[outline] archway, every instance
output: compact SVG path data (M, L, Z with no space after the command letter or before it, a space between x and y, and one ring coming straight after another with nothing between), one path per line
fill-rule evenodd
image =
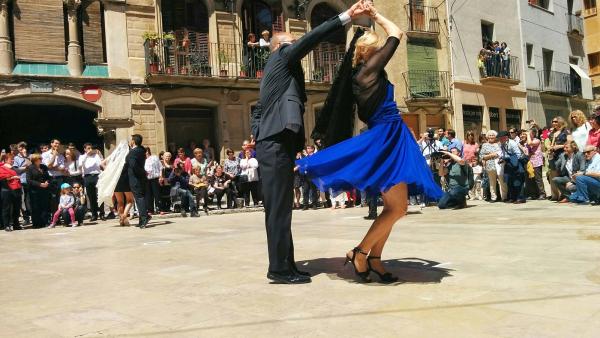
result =
M165 107L165 118L167 149L170 151L181 147L189 151L194 149L187 149L191 140L199 146L202 144L203 139L211 140L211 144L214 149L220 149L217 142L215 113L215 109L211 107L194 105L170 105ZM214 155L218 158L219 155L217 151Z
M72 141L81 150L84 143L89 142L97 145L103 150L103 139L98 134L94 121L98 112L77 106L47 102L43 104L18 103L3 105L0 110L0 118L3 122L0 126L0 148L8 149L9 145L23 141L27 142L30 149L37 151L40 144L46 144L53 138L59 139L64 145Z
M345 52L346 38L346 32L343 26L328 36L313 52L313 59L312 63L314 68L311 80L316 81L323 81L328 82L332 80L335 74L336 68L340 61L343 57ZM323 2L315 5L311 12L310 21L311 29L315 28L339 13L328 4Z

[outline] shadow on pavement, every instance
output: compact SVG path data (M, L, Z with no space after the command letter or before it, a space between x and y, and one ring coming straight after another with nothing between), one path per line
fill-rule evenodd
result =
M441 283L442 279L449 276L452 276L450 272L454 270L438 266L439 262L418 258L411 258L407 258L384 260L383 263L387 271L398 277L400 281L391 285L395 285L409 283L423 284L436 283ZM341 257L333 257L331 258L319 258L311 260L299 261L297 264L299 269L308 272L313 276L321 274L326 274L329 278L334 279L345 280L352 283L358 283L353 268L350 264L344 265L345 258ZM376 282L379 280L375 274L370 274L375 282L365 285L385 285Z

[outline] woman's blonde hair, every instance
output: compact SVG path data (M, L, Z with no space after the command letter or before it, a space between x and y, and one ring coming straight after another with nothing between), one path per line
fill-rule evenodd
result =
M584 124L587 120L585 114L580 110L576 110L571 112L569 117L571 121L575 127L578 127ZM573 121L573 118L575 118L575 121Z
M353 59L352 65L355 67L362 62L366 60L363 59L365 53L370 50L379 48L383 45L383 41L379 35L375 31L371 30L367 30L364 35L359 38L356 43L356 48Z
M567 124L565 120L562 116L556 116L558 117L553 118L557 120L558 130L561 130L567 127Z

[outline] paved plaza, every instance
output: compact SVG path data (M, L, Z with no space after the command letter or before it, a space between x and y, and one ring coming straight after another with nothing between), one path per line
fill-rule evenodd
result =
M467 209L447 212L428 207L421 213L416 209L396 225L384 255L388 269L402 279L402 283L391 285L355 283L350 267L343 268L343 254L357 243L370 224L362 218L367 209L294 211L294 235L297 257L302 268L314 274L313 283L304 285L270 285L266 279L266 246L262 212L207 216L196 219L169 218L152 221L149 229L121 228L112 222L72 229L66 228L20 231L0 234L0 337L398 337L600 337L600 207L558 205L542 200L522 205L474 203Z

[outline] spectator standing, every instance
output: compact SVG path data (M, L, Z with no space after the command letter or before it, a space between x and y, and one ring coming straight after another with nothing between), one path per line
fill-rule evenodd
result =
M587 143L588 138L590 132L592 128L586 117L584 113L580 110L576 110L571 112L569 117L572 125L571 134L572 140L576 142L579 149L584 149Z
M261 38L259 42L260 47L263 48L269 49L270 45L270 32L267 30L263 30L261 33Z
M586 167L584 171L576 173L573 176L575 180L576 190L569 198L571 202L584 205L590 203L590 201L594 201L598 202L600 199L600 154L597 153L597 149L591 145L587 145L584 152L586 159Z
M558 175L556 164L556 162L564 150L564 146L567 142L569 134L565 120L562 117L558 116L552 119L552 129L548 136L548 138L545 142L545 147L547 151L548 169L547 177L551 187L551 195L550 199L553 201L559 201L560 192L554 183L552 179Z
M183 168L183 164L179 163L174 169L169 178L169 181L171 185L172 194L176 194L182 200L181 215L183 217L187 217L186 208L190 210L191 217L198 217L196 201L195 198L190 189L190 176Z
M70 148L67 148L65 152L65 166L67 170L67 174L66 181L71 185L75 183L75 182L79 183L83 183L83 178L81 169L79 164L77 160L79 154Z
M474 156L469 163L471 167L473 174L473 179L474 184L473 188L469 192L469 198L472 200L483 200L482 178L483 172L483 168L480 164L478 159Z
M304 179L303 194L303 210L308 210L310 206L311 208L316 210L318 207L319 192L315 184L309 178L305 177ZM307 145L305 149L306 152L306 156L313 156L315 148L311 145Z
M244 182L242 184L242 190L246 206L250 206L250 195L252 195L253 203L255 207L259 205L258 188L259 176L258 172L259 164L256 158L253 158L251 154L251 150L247 149L245 152L245 157L240 161L241 177L246 177Z
M196 148L198 148L196 141L192 140L190 140L189 139L187 148L184 150L186 157L191 158L193 157L193 153ZM174 151L175 151L178 149L174 149Z
M596 146L597 149L600 149L600 109L598 109L598 113L595 114L590 118L590 122L591 128L588 134L586 145L591 145Z
M461 156L462 156L463 152L463 143L460 139L456 138L456 134L455 130L451 129L450 128L447 132L447 137L449 141L448 148L448 149L455 148L456 148Z
M20 177L14 169L13 171L14 159L14 155L10 152L3 155L0 159L0 193L2 197L2 217L5 227L5 231L20 230L19 217L21 208L22 190L21 181Z
M510 63L511 49L507 46L506 42L502 42L501 45L501 50L500 54L502 62L502 77L507 78L507 79L511 77L510 68Z
M147 175L146 194L146 203L148 209L150 213L159 213L160 199L160 185L159 181L161 174L161 164L158 156L151 154L151 150L149 147L145 147L146 154L146 158L144 166Z
M29 187L26 176L27 176L27 170L31 163L27 149L27 143L21 142L17 145L18 153L14 158L13 168L17 173L20 177L21 184L22 188L23 204L22 213L24 221L24 225L30 224L31 210L31 203Z
M242 144L242 150L239 154L238 156L240 159L240 160L245 157L245 150L250 149L251 151L252 157L255 158L256 156L256 152L250 140L244 140Z
M185 173L191 174L192 168L192 163L190 159L186 154L184 149L180 147L177 151L177 157L174 161L173 164L174 168L177 168L179 163L182 163L183 167L183 170L187 172ZM194 151L194 153L195 153L198 148L197 147Z
M200 148L195 148L193 154L194 154L194 158L190 162L192 167L199 167L202 174L206 175L208 165L209 161L207 159L204 155L204 151Z
M31 157L31 164L27 170L27 181L29 185L30 192L32 224L34 228L43 228L48 224L50 216L49 212L50 208L49 202L50 200L50 184L51 178L46 167L42 162L41 154L33 154Z
M60 192L60 187L65 181L65 174L67 171L65 165L65 160L64 156L60 151L61 142L57 139L53 139L50 143L50 148L46 152L42 153L42 157L43 163L47 166L49 174L51 178L50 184L51 202L51 209L57 209Z
M442 145L442 147L449 147L447 146L451 143L450 142L446 136L446 132L445 128L438 128L437 133L437 137L438 141L440 141Z
M525 167L523 162L526 160L526 154L524 154L520 145L515 139L510 139L508 132L503 131L498 134L500 142L503 156L501 158L504 163L504 180L508 188L508 197L507 202L518 203L525 203L525 198L522 193L524 183Z
M469 175L468 164L461 157L458 148L452 146L449 151L441 151L450 158L446 160L442 159L439 168L439 175L442 177L446 177L446 181L448 182L448 191L444 193L438 204L439 209L459 208L460 209L466 207L466 197L468 194L470 189L469 184Z
M300 209L301 207L302 188L304 183L303 182L304 176L300 173L299 168L299 166L295 166L293 170L294 170L294 209ZM302 157L302 152L297 152L296 156L296 160L301 159Z
M557 170L557 176L553 178L554 183L561 193L559 203L568 203L568 198L575 189L575 180L572 178L574 174L585 171L586 161L582 151L580 152L576 142L572 141L568 141L564 146L564 152L561 154L556 162Z
M247 55L247 69L249 77L255 77L257 68L257 51L260 46L260 43L256 41L256 35L253 33L249 33L247 37L247 49L246 47Z
M502 200L507 199L507 186L504 180L504 164L499 162L502 152L497 140L497 131L491 130L486 133L487 140L488 141L481 146L480 159L483 162L485 171L489 180L490 193L491 203L496 202L499 194ZM497 190L498 184L500 188L499 193Z
M215 161L216 161L216 157L214 148L211 145L211 143L209 139L204 139L202 144L202 148L204 152L204 156L207 160L208 162Z
M544 163L541 140L537 138L538 132L537 128L533 128L526 134L527 140L526 144L528 151L529 159L534 171L534 178L528 178L526 185L529 191L529 195L533 198L543 200L541 199L546 199L546 195L542 175Z
M464 143L463 146L463 157L467 163L472 163L472 160L476 158L479 152L480 145L478 144L476 140L474 131L468 131L466 134L466 138Z
M172 161L172 154L169 152L163 152L161 159L161 175L159 179L160 187L161 185L160 192L161 196L167 196L164 198L161 197L161 212L168 212L171 206L170 195L170 190L171 186L168 180L173 170Z
M91 221L93 222L97 221L100 212L102 218L104 219L104 212L99 210L98 199L98 192L97 185L99 176L102 170L102 163L103 159L96 146L89 143L84 143L84 154L80 156L79 166L80 166L83 177L83 182L84 192L87 197L87 201L89 202L91 214ZM126 191L130 191L127 187Z

